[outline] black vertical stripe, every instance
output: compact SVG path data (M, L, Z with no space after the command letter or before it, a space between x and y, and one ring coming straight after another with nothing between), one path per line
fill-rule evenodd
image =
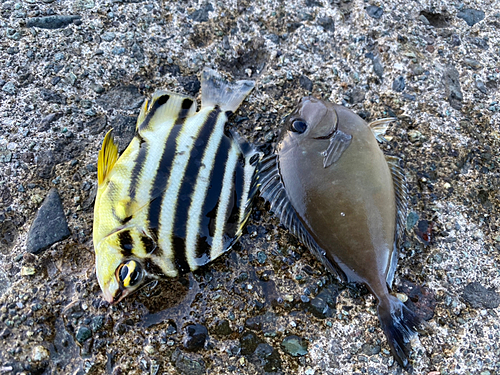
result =
M120 245L121 252L124 257L129 257L132 255L133 245L133 239L129 231L125 230L118 233L119 247Z
M180 113L179 111L178 117L179 119L183 119L186 118L189 111L193 104L193 101L189 98L185 98L182 103Z
M131 173L131 179L129 187L129 195L132 202L135 199L137 187L139 183L140 175L148 153L148 143L144 141L142 137L138 134L136 134L136 137L140 137L141 143L138 155L135 161L135 163Z
M185 242L187 230L188 213L192 200L192 195L194 192L204 153L207 147L210 137L214 130L221 110L218 106L209 113L205 122L201 128L200 132L191 151L188 163L179 191L177 198L177 203L173 225L174 245L174 256L179 265L183 265L186 261L186 253Z
M217 210L222 189L224 175L229 154L231 150L231 140L223 135L219 147L215 156L214 165L209 178L210 180L209 188L201 209L200 224L200 239L205 238L205 241L199 241L196 251L196 257L201 258L205 255L209 256L213 237L215 233Z
M239 213L240 215L241 200L244 193L244 174L245 160L244 156L240 153L235 169L233 183L234 181L233 189L234 195L230 196L233 200L233 205L231 210L229 210L230 206L228 208L228 215L226 221L226 226L224 232L227 237L232 238L235 236L243 218L240 218Z
M176 139L182 127L182 124L174 126L169 135L165 144L158 168L155 175L150 193L151 199L148 212L149 228L156 233L159 227L159 223L161 207L172 165L176 152Z
M142 123L141 123L138 128L138 132L148 127L149 123L157 110L164 104L169 100L170 96L166 94L156 99Z

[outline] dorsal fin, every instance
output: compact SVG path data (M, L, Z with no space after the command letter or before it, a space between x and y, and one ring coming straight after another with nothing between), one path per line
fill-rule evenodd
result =
M383 143L387 142L387 140L384 136L387 130L390 123L397 120L397 118L392 117L390 118L384 118L373 121L368 124L378 142Z
M222 77L219 73L211 69L205 69L202 73L201 81L202 103L202 107L216 106L217 105L224 111L229 111L234 112L240 105L253 88L255 84L253 81L243 80L233 82L229 82Z
M113 168L118 158L118 148L115 142L112 133L111 129L105 136L103 141L102 146L98 154L98 185L102 184Z
M158 91L153 94L150 102L146 100L139 115L136 127L137 132L140 133L145 130L154 130L156 126L160 126L168 119L186 118L192 115L196 112L197 107L195 99L189 96L179 94L166 91Z
M339 281L343 282L347 282L347 278L342 270L334 263L327 258L324 251L313 238L304 226L297 215L289 199L287 194L279 172L277 155L273 154L264 158L260 163L257 179L257 184L260 190L260 196L270 203L271 211L280 219L280 223L284 226L304 244Z
M405 223L406 221L408 205L408 192L405 173L400 165L400 158L393 156L386 156L385 157L390 169L393 181L396 200L397 216L396 215L397 226L396 239L398 243L402 241L404 236L404 232L406 227Z

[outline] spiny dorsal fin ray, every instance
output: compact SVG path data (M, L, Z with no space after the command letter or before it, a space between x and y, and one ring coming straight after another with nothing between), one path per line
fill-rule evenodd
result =
M105 180L114 166L118 158L118 147L114 140L111 129L106 135L103 141L102 146L98 154L98 185L101 185Z
M335 264L323 255L325 253L308 232L298 217L289 199L279 173L277 155L271 155L264 158L261 162L259 167L258 184L260 191L260 196L270 203L271 211L280 219L280 223L284 226L304 244L339 281L347 283L347 279L343 271Z
M378 142L381 143L385 143L388 141L387 140L384 136L388 128L390 123L397 120L397 118L392 117L390 118L384 118L373 121L368 124Z
M189 96L179 94L161 90L154 93L150 102L146 100L142 108L137 121L136 130L140 133L146 130L153 130L164 123L166 119L173 119L189 117L196 112L197 107L195 99Z
M211 69L205 69L202 73L201 81L202 103L202 107L214 107L218 105L223 111L228 111L235 112L240 105L253 88L255 84L253 81L242 80L230 83L226 80L217 72Z

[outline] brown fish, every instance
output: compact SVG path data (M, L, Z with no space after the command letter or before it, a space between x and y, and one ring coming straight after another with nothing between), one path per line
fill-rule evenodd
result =
M393 119L382 119L369 124L347 108L307 96L288 119L275 154L263 160L259 177L261 196L271 203L271 210L280 217L281 222L304 243L329 270L344 282L365 284L378 300L378 315L393 354L402 367L408 367L408 342L415 333L419 320L401 301L389 293L398 259L398 241L402 237L407 206L405 177L400 167L398 158L384 155L377 143Z

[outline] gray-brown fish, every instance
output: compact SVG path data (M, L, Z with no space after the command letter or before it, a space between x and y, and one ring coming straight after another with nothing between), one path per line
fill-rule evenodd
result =
M402 237L407 206L405 177L400 168L398 158L385 156L377 144L392 119L382 119L369 124L347 108L307 96L288 119L275 154L263 160L259 177L261 196L271 203L271 210L280 217L281 222L304 243L329 270L344 282L365 284L378 300L378 316L394 356L403 367L408 367L408 341L415 334L419 320L401 301L389 293L398 259L398 241Z

